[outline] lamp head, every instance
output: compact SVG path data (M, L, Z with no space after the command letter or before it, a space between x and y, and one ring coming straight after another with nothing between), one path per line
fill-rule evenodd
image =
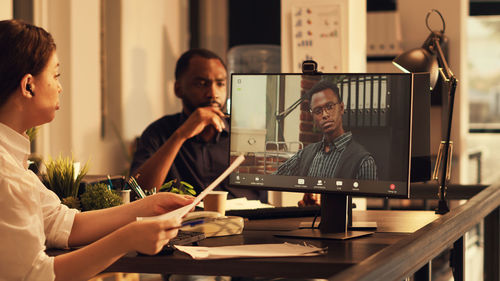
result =
M438 62L436 57L429 49L424 47L420 47L405 52L400 55L393 60L393 64L403 71L409 73L430 72L430 85L432 91L438 79L439 73L439 69Z
M393 64L403 71L416 73L417 72L430 72L430 86L432 92L436 84L439 76L439 70L440 64L444 58L442 58L441 45L447 42L446 38L444 34L445 28L445 24L444 19L439 11L433 9L426 15L426 25L431 33L423 43L422 47L413 49L405 52L400 55L393 60ZM431 29L429 25L429 16L435 12L440 17L442 24L442 29L438 31Z

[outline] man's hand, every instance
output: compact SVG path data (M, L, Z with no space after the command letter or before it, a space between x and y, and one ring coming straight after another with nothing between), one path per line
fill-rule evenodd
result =
M206 141L215 136L216 131L220 132L225 128L225 123L223 119L225 115L218 107L212 106L198 108L192 112L187 119L148 160L144 163L135 172L142 175L137 179L140 186L146 189L150 189L154 187L160 187L165 179L178 153L185 141L195 136L200 135Z
M305 206L317 205L318 207L320 204L320 196L319 194L305 193L303 197L303 199L298 202L298 205L302 207Z
M191 138L199 134L208 126L211 126L220 133L225 127L223 119L225 114L217 107L208 106L206 107L201 107L196 109L181 126L176 131L182 138L187 139Z

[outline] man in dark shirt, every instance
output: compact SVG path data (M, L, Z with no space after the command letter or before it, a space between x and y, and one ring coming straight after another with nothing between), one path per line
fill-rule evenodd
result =
M310 105L310 110L315 124L323 133L323 140L309 145L294 155L279 167L276 174L281 175L306 176L325 178L336 178L355 179L374 180L377 178L375 161L371 154L361 145L354 140L351 132L346 132L342 125L342 116L344 112L344 105L340 98L338 86L328 81L320 81L307 92ZM315 201L314 196L306 194L301 204L306 204L311 200Z
M193 185L198 194L224 171L228 167L229 133L229 126L228 121L224 113L227 95L226 88L227 73L225 63L215 54L205 49L193 49L183 54L177 62L175 72L175 95L182 100L182 112L165 116L149 125L138 140L137 147L131 167L130 174L138 177L138 182L141 187L148 189L155 187L160 188L162 184L171 180L183 181ZM259 193L246 189L232 189L224 183L215 189L229 191L228 198L243 197L250 199L259 199Z

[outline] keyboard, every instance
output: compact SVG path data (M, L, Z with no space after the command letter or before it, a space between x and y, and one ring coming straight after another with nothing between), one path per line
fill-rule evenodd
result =
M177 236L170 240L168 244L171 245L187 245L195 243L206 238L204 232L188 231L179 230Z
M205 235L203 232L187 231L179 230L177 236L170 240L157 255L169 255L173 253L175 249L173 246L176 245L188 245L193 244L201 240L205 239Z
M320 213L320 206L307 206L303 207L295 206L291 206L287 207L262 208L254 209L230 210L225 211L226 216L238 216L250 219L272 219L279 218L302 217L309 217L321 214Z

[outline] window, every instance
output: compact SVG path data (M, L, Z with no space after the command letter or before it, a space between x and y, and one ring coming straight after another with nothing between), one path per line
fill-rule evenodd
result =
M489 16L471 16L468 21L468 39L469 95L469 104L470 110L469 114L470 128L471 132L489 131L492 132L500 132L500 28L500 15L491 15Z
M468 78L469 88L465 90L469 99L469 134L467 138L467 147L471 161L469 170L471 182L479 182L487 184L496 181L499 175L497 164L500 160L500 153L498 146L500 139L500 14L500 1L480 1L470 0L470 16L467 23L468 58Z

